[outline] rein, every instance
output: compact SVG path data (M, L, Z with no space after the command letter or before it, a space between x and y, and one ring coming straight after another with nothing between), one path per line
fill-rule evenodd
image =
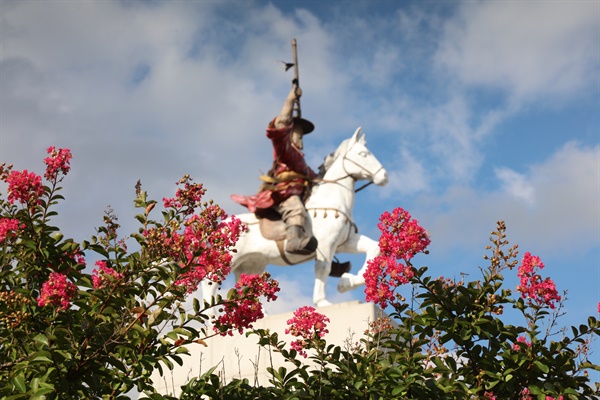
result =
M355 193L357 193L362 190L369 186L370 185L374 183L373 181L370 181L360 187L356 189L355 188Z
M342 177L333 180L317 179L313 181L320 183L334 183L343 186L338 182L349 177L353 179L352 175L347 172L344 162L348 160L363 170L368 172L371 177L371 180L360 187L354 190L354 193L357 193L374 183L372 179L373 179L378 172L384 167L382 166L374 173L372 173L361 165L353 160L347 157L347 154L352 147L351 145L350 149L347 149L343 156L342 161L342 167L346 175Z
M343 187L338 181L342 180L348 177L352 177L350 175L346 175L346 176L339 178L336 180L329 180L317 179L313 181L316 182L320 184L325 183L330 183L337 184ZM373 181L369 181L358 188L354 190L354 193L357 193L374 183Z

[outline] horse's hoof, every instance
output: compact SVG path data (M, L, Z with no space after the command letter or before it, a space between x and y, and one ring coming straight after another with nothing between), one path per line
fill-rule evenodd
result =
M344 273L341 277L338 283L338 292L343 293L353 289L352 279L354 275L353 275L349 273Z
M334 304L325 299L324 299L319 301L314 304L318 307L325 307Z

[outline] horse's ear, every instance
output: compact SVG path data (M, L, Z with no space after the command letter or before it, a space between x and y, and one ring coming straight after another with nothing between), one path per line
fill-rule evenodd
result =
M362 127L358 127L355 132L351 138L351 142L353 143L359 141L362 131Z

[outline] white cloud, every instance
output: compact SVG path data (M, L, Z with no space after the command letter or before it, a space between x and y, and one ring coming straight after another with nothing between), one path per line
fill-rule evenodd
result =
M396 163L397 167L393 170L388 169L389 181L387 185L382 188L384 196L390 196L397 193L404 195L409 195L429 190L429 177L421 161L414 157L405 146L401 150L399 159Z
M447 249L464 248L471 250L492 227L495 221L502 220L506 222L512 243L519 243L548 254L563 255L596 246L600 233L600 146L586 146L570 141L543 162L530 166L525 173L519 174L507 169L499 169L504 184L497 190L485 192L463 187L451 187L440 197L422 197L415 209L414 215L420 215L424 224L435 239L435 245Z
M549 2L527 1L515 2L479 1L462 3L458 17L447 22L442 42L436 58L437 62L467 85L488 87L508 91L513 101L538 100L550 95L554 101L563 96L569 96L580 90L586 90L596 69L598 42L598 3L589 1Z
M525 176L507 167L500 167L495 169L496 176L501 182L504 191L517 199L521 199L530 205L535 202L535 194L534 189Z
M435 157L437 157L441 168L436 174L455 182L468 182L479 167L482 161L482 157L477 147L478 140L469 124L471 112L464 98L458 95L446 103L423 113L427 129L430 133L430 145Z

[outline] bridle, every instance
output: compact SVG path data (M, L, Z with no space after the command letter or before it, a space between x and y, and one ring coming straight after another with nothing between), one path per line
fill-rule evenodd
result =
M353 147L357 142L354 142L350 147L346 149L342 158L342 168L345 174L345 175L334 180L326 180L322 179L317 181L320 183L331 183L340 184L339 182L349 177L353 179L352 175L347 170L346 165L346 161L350 162L355 165L359 167L361 170L366 171L370 181L353 191L357 193L370 185L374 183L373 180L376 175L383 169L383 166L373 173L363 166L350 158L347 155Z

